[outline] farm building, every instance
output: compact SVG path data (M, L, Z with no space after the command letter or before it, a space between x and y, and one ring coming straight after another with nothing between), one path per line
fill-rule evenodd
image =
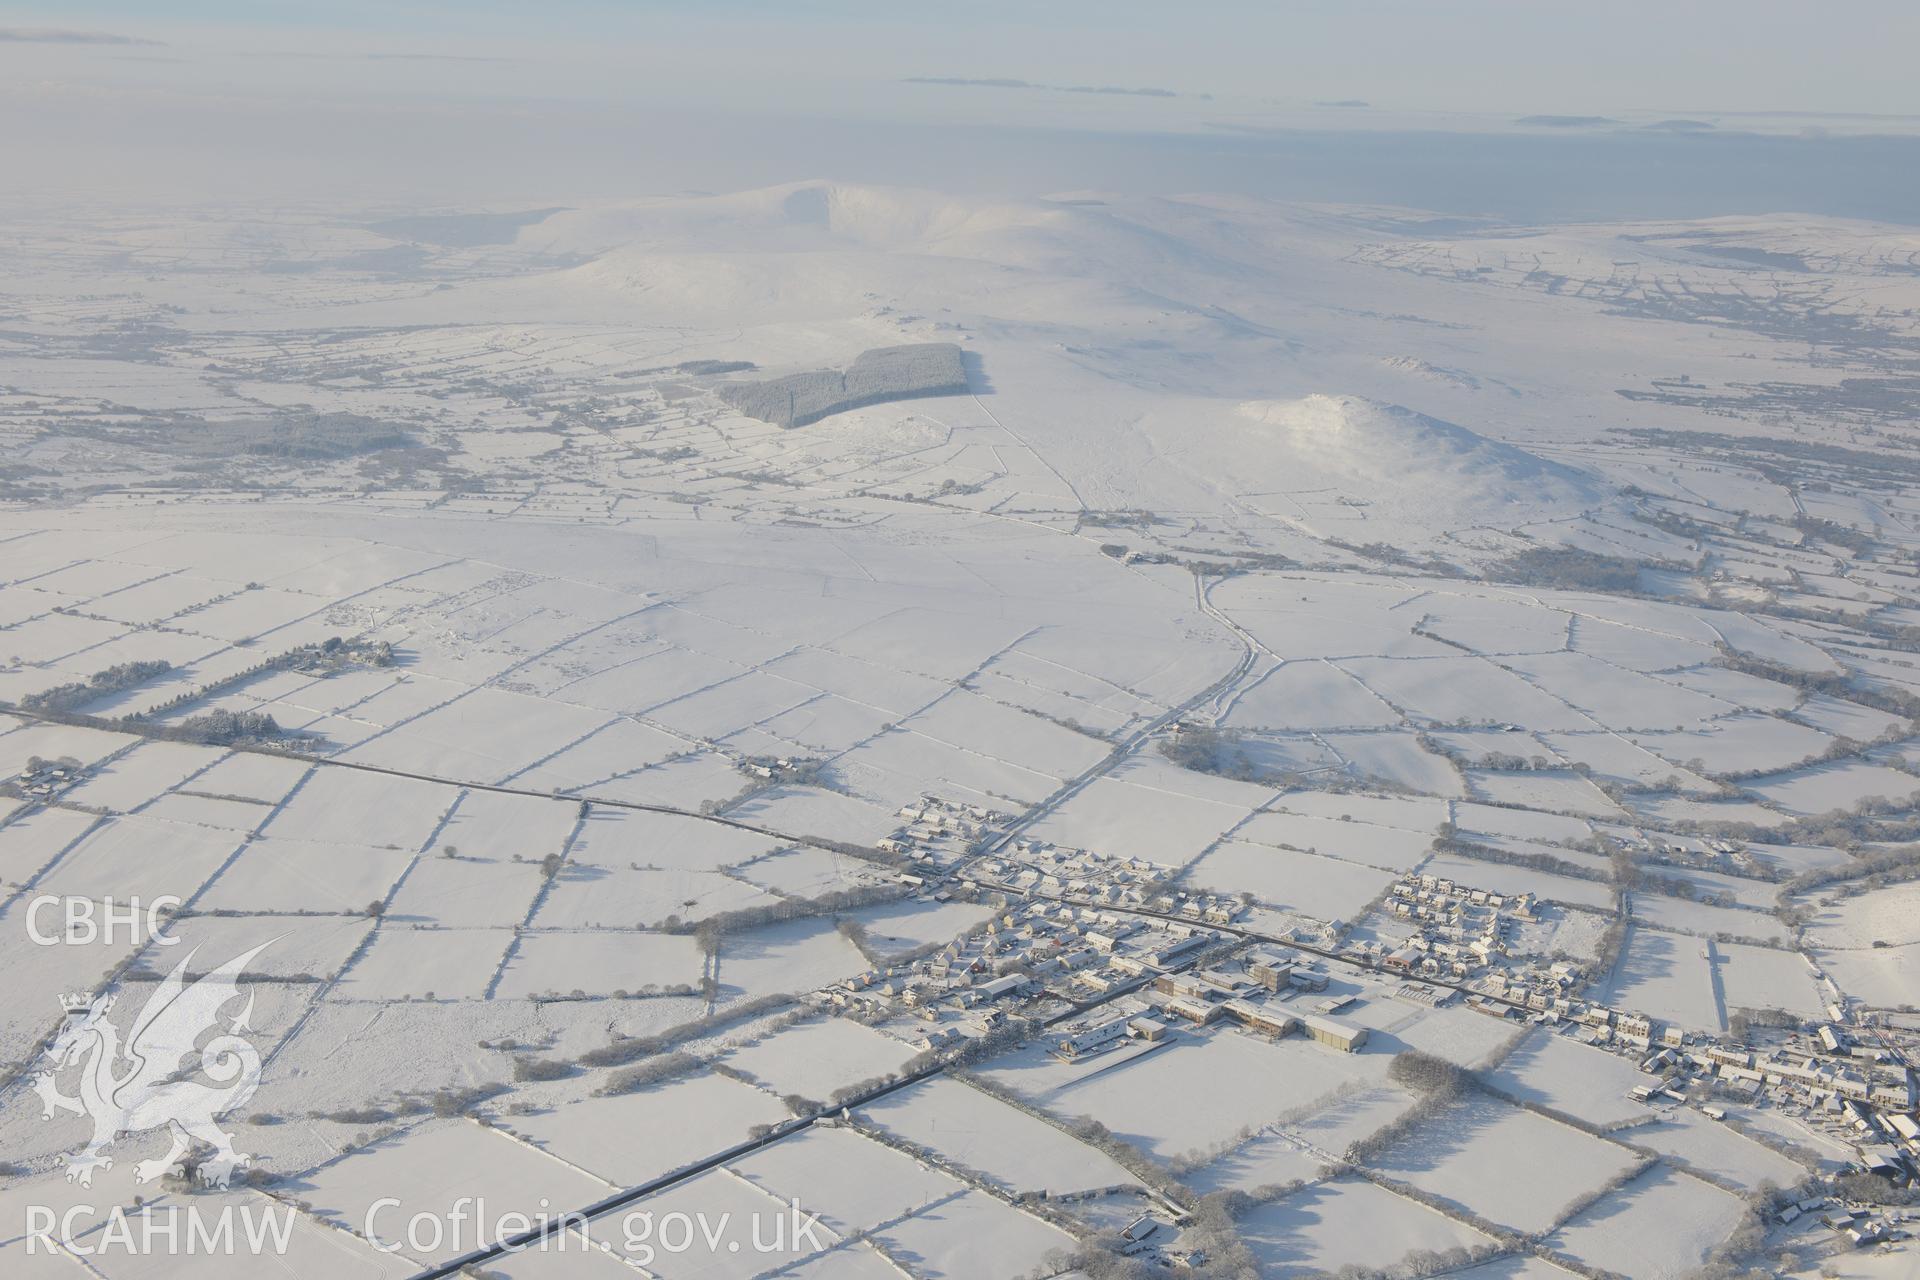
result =
M1356 1052L1366 1043L1369 1032L1365 1027L1355 1027L1319 1016L1309 1015L1301 1020L1308 1035L1320 1043L1348 1052Z

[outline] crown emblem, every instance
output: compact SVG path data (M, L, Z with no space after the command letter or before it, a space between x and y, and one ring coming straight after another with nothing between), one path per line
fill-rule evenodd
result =
M144 1183L182 1166L181 1157L199 1144L215 1153L197 1166L198 1180L209 1186L228 1187L233 1173L248 1161L219 1123L220 1117L247 1102L257 1087L262 1066L256 1046L239 1034L247 1014L226 1018L223 1010L242 995L245 967L271 943L270 939L189 982L186 977L192 954L176 964L123 1031L107 1024L105 1016L119 998L108 985L97 993L75 992L58 995L66 1020L41 1051L46 1067L31 1082L49 1119L64 1111L93 1120L93 1137L82 1150L68 1153L68 1180L87 1188L97 1170L113 1167L108 1149L128 1135L171 1131L175 1145L168 1155L135 1163L134 1180ZM78 1074L82 1088L77 1096L63 1092L58 1076ZM199 1067L181 1071L182 1060L198 1052ZM252 992L246 991L247 1009L252 1010ZM188 1079L196 1070L205 1080Z

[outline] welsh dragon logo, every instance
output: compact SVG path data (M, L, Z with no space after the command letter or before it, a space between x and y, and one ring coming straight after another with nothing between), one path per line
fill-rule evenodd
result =
M197 1142L212 1148L213 1155L198 1166L198 1178L209 1186L227 1187L234 1171L248 1161L216 1121L249 1100L257 1088L261 1067L259 1053L240 1032L251 1030L252 994L238 1013L223 1020L223 1010L241 995L240 974L269 943L263 943L189 983L186 978L191 952L158 985L124 1034L108 1019L117 997L107 993L61 997L67 1020L45 1052L52 1065L33 1077L33 1086L45 1107L44 1120L65 1111L90 1117L95 1130L83 1150L68 1157L68 1181L90 1187L94 1171L114 1166L106 1151L118 1139L165 1128L171 1132L172 1148L160 1159L139 1161L133 1170L138 1181L147 1183L180 1164ZM77 1096L64 1093L57 1078L76 1066L79 1073ZM197 1067L185 1061L197 1052Z

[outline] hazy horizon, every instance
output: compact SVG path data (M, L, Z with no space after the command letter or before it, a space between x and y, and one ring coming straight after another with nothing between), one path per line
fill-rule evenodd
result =
M1197 16L1122 4L1089 29L1087 5L894 11L842 2L796 11L757 3L546 6L535 20L506 5L461 6L457 28L431 7L250 5L91 3L0 15L0 96L14 125L0 141L0 159L27 179L15 196L347 201L419 207L580 200L751 188L816 177L1011 196L1090 187L1137 195L1206 191L1312 201L1382 203L1523 221L1795 212L1920 223L1920 207L1899 175L1920 165L1920 106L1893 70L1920 32L1905 6L1871 5L1884 37L1862 45L1784 5L1611 6L1605 18L1488 1L1466 6L1216 6Z

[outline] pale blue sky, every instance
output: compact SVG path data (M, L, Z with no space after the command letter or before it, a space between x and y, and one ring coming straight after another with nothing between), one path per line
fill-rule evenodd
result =
M1813 6L1776 0L1617 0L1579 5L1520 0L978 0L949 4L852 0L444 0L82 0L0 8L0 159L49 187L107 183L113 190L320 189L463 199L629 193L840 175L1022 190L1057 179L1111 185L1204 184L1338 196L1341 152L1300 143L1302 137L1355 138L1351 152L1392 179L1421 165L1420 148L1395 139L1445 134L1495 137L1517 163L1562 165L1576 199L1585 171L1634 177L1616 134L1649 149L1661 183L1725 161L1781 178L1783 157L1704 143L1679 153L1649 133L1684 118L1696 137L1920 134L1920 97L1908 64L1920 41L1920 5L1871 0ZM1399 189L1372 176L1351 190L1391 199ZM145 43L45 40L48 29ZM913 83L930 79L1020 81L1025 87ZM1785 192L1748 191L1743 200L1785 207ZM1085 88L1160 89L1155 95L1073 92ZM1844 150L1826 152L1827 183L1835 166L1852 162Z
M1359 97L1389 110L1600 114L1636 110L1904 113L1920 111L1910 75L1911 51L1920 45L1920 6L1896 0L1847 0L1816 6L1779 0L1612 0L1591 4L1542 3L1537 0L1208 0L1198 5L1136 0L977 0L947 4L858 0L473 0L427 3L411 0L80 0L66 4L0 6L0 26L107 31L163 40L178 57L255 44L262 53L312 39L335 51L513 55L550 66L557 89L567 68L615 64L696 66L713 91L753 97L772 58L795 80L916 75L1015 78L1047 83L1144 84L1195 92L1301 102Z

